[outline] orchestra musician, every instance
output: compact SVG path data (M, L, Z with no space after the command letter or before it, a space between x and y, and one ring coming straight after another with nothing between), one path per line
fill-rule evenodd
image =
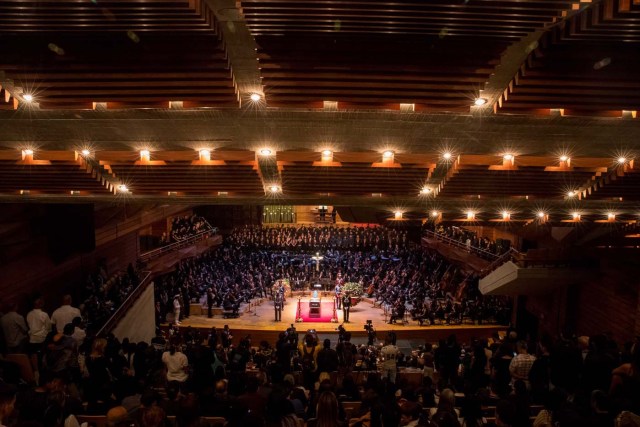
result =
M398 319L402 321L404 319L405 309L405 303L403 298L398 299L392 308L392 312L391 317L389 321L389 325L395 323Z
M368 288L367 289L366 294L370 297L372 297L374 293L375 289L375 288L373 284L374 283L370 284Z

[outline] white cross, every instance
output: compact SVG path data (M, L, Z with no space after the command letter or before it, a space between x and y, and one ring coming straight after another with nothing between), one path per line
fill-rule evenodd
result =
M319 263L323 258L323 256L320 256L319 252L316 252L316 255L312 257L313 261L314 259L316 263L316 271L319 271Z

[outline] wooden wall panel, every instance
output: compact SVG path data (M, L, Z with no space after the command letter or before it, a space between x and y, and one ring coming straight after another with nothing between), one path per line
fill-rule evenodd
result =
M89 253L73 256L61 263L56 265L45 254L38 254L38 242L34 242L34 255L24 257L14 260L3 267L3 272L0 278L0 287L3 300L14 299L23 304L28 297L39 292L43 294L47 301L47 310L58 307L62 294L68 292L77 285L83 284L87 275L94 272L99 261L105 258L108 272L111 274L126 268L129 263L135 263L138 255L138 241L137 232L132 232L99 247Z

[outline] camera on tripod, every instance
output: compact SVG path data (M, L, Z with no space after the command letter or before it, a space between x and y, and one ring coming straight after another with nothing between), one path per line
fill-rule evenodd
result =
M372 320L366 320L366 322L364 326L364 330L365 330L368 332L373 332L374 330L373 323L372 325Z

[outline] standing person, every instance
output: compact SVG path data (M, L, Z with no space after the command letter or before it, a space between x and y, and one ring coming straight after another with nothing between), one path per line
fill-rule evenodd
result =
M337 219L337 211L335 206L334 206L331 213L332 223L335 224Z
M397 358L399 354L399 350L397 346L393 344L390 336L386 336L385 343L381 350L381 354L383 358L382 371L381 378L389 378L390 382L395 383L397 374Z
M57 333L61 333L66 325L71 323L75 317L81 317L81 313L79 309L72 306L72 300L71 295L68 294L63 296L62 305L52 313L51 320L53 326L54 326Z
M173 303L174 317L174 321L175 325L179 325L181 324L180 320L181 306L180 298L180 294L176 294L174 297Z
M335 296L337 304L337 309L339 310L341 309L342 289L340 282L338 282L335 287Z
M189 318L190 314L190 307L191 299L190 295L189 286L188 284L184 284L182 288L182 305L183 319Z
M274 299L275 319L276 323L281 321L282 309L282 298L280 294L281 293L276 293Z
M27 325L23 316L17 313L17 305L14 301L10 301L7 305L7 313L3 315L0 321L5 339L8 354L9 353L24 353L27 342Z
M211 288L207 288L207 302L208 314L208 318L212 318L212 309L214 302L214 297L213 292Z
M516 347L517 355L510 361L509 370L513 383L518 380L523 380L528 389L530 387L529 378L529 373L536 359L535 356L528 354L527 347L527 343L524 341L517 341Z
M224 349L226 350L230 347L232 340L233 337L230 330L228 325L224 325L224 327L221 333L221 342Z
M331 343L330 339L325 339L323 342L323 349L318 352L316 357L317 365L317 371L321 373L322 372L328 372L330 373L338 370L339 360L337 351L331 348Z
M342 301L343 315L343 322L345 323L349 323L349 315L351 304L351 300L350 296L347 292L343 297Z
M29 329L29 340L28 351L30 355L32 367L35 372L40 372L42 365L42 359L44 343L51 329L51 320L48 314L41 309L44 305L44 300L41 298L37 298L34 302L34 308L28 313L26 318Z
M185 384L188 378L188 360L185 354L181 352L179 347L175 344L171 344L169 350L164 352L162 355L162 361L165 365L167 370L166 377L169 382L175 382L181 385Z

